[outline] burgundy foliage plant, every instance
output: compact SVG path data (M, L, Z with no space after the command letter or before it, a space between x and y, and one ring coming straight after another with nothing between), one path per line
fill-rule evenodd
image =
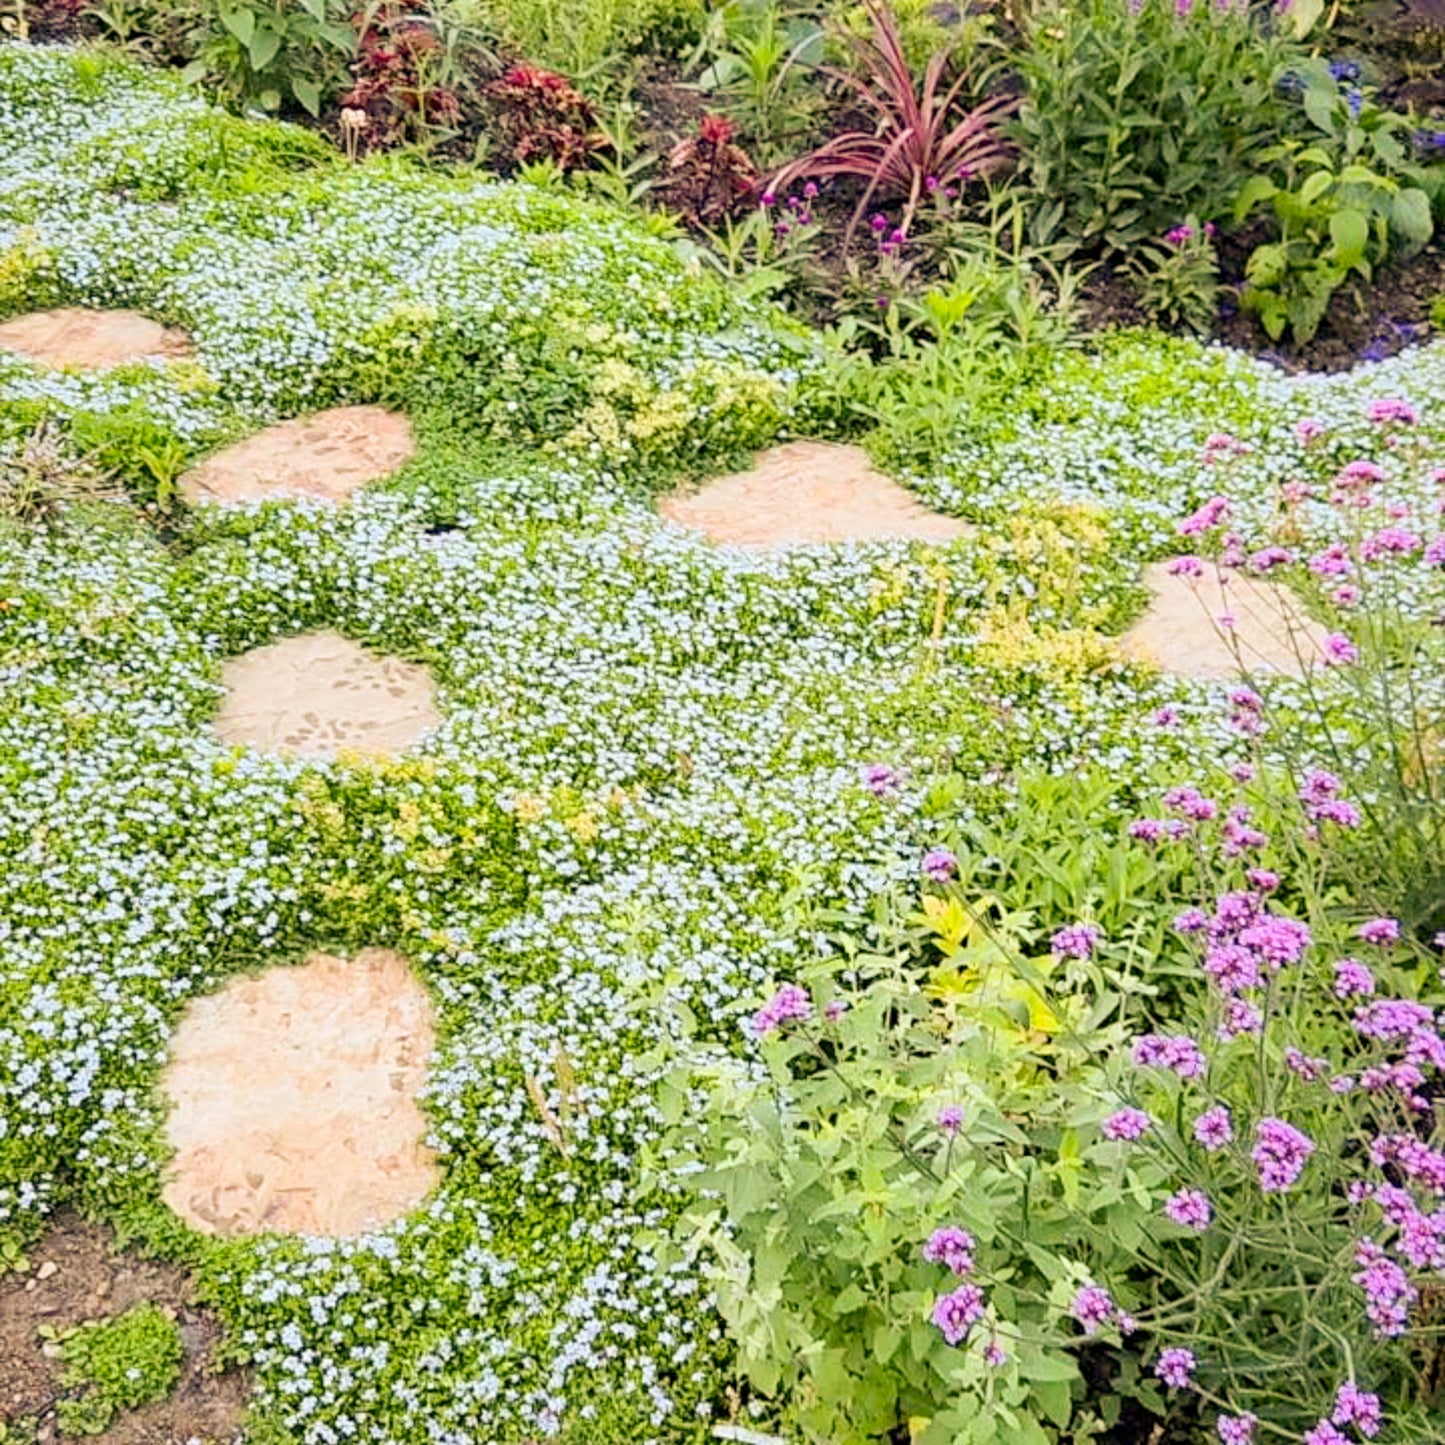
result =
M729 118L708 114L699 119L697 134L676 144L669 156L669 175L665 188L670 204L675 205L689 225L711 224L730 214L757 189L758 174L748 155L735 143L736 126Z
M943 82L953 51L944 49L932 56L920 81L908 63L897 22L882 0L867 0L874 28L869 38L844 35L863 73L833 69L826 73L849 89L853 103L876 121L872 130L854 129L836 135L807 155L787 165L772 178L769 191L780 192L804 177L858 179L866 185L849 227L849 235L872 201L904 201L902 228L906 233L921 199L934 187L958 185L997 169L1008 161L1012 152L996 126L1016 108L1014 97L992 97L965 111L959 99L968 77L964 74L945 88Z
M484 91L492 110L494 126L509 161L519 165L550 159L564 172L584 165L605 140L596 127L596 107L563 76L537 67L522 64L511 67Z

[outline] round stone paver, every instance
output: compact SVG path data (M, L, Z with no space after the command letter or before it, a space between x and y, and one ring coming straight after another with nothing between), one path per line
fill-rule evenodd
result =
M1136 660L1152 662L1165 671L1205 679L1237 678L1243 669L1297 674L1323 660L1324 629L1310 619L1298 597L1283 585L1258 581L1230 569L1219 575L1212 568L1199 578L1171 575L1165 562L1145 569L1144 582L1152 595L1148 610L1120 640L1122 653ZM1233 618L1232 631L1238 658L1218 620L1222 615Z
M267 1232L350 1237L383 1226L416 1207L439 1181L435 1158L423 1142L427 1125L415 1100L436 1038L430 999L401 956L387 949L367 948L350 960L317 952L297 967L274 967L259 975L233 979L217 992L191 1001L173 1039L162 1086L172 1105L165 1132L176 1152L163 1193L166 1203L190 1224L204 1233L230 1235Z
M212 455L181 478L180 488L187 501L230 504L279 496L308 496L336 502L345 501L360 487L394 473L415 454L416 443L407 417L375 406L350 406L331 409L269 427Z
M194 354L185 335L134 311L67 307L13 318L0 324L0 349L13 351L34 362L56 368L104 369L148 359L180 360Z
M434 685L427 667L370 653L339 633L327 630L293 636L228 659L222 672L226 694L214 723L214 731L223 741L250 745L271 751L330 757L340 748L387 755L399 754L439 725Z
M960 520L929 512L904 488L875 469L862 448L814 441L793 441L760 453L752 470L710 480L695 491L663 498L658 507L664 517L699 531L715 542L758 548L880 540L916 540L941 543L966 535L973 529Z

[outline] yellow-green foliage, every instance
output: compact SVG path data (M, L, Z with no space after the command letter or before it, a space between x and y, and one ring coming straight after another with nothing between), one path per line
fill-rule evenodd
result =
M12 315L35 305L50 263L50 256L39 243L33 232L22 231L15 243L0 253L0 317Z

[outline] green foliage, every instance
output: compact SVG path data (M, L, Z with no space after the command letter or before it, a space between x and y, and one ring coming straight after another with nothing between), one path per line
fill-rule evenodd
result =
M893 0L891 10L898 24L905 53L912 68L922 70L932 56L943 50L951 50L960 64L967 65L977 59L996 26L996 17L992 10L971 6L955 8L939 6L935 0ZM860 0L845 0L844 4L830 7L843 32L860 38L868 35L872 22L868 6ZM847 58L841 46L837 58Z
M167 1396L177 1383L184 1358L183 1344L175 1321L157 1306L144 1302L109 1320L83 1326L62 1336L63 1384L86 1387L82 1395L58 1402L58 1417L62 1432L71 1435L96 1435L105 1432L120 1413Z
M0 253L0 318L43 306L46 298L53 290L53 283L50 279L50 258L33 229L21 229L17 239Z
M674 53L698 41L709 9L703 0L505 0L452 0L445 8L463 23L496 29L527 59L558 70L575 79L587 81L592 90L609 80L618 80L630 57L649 51Z
M1407 159L1408 122L1358 98L1347 97L1325 68L1315 65L1306 72L1302 104L1318 135L1312 144L1288 138L1260 153L1260 165L1275 168L1249 178L1235 199L1235 218L1243 219L1267 202L1274 221L1275 238L1256 246L1247 263L1243 305L1258 314L1269 337L1279 339L1288 329L1298 343L1313 337L1334 295L1354 274L1369 282L1377 265L1393 255L1413 255L1430 240L1434 229L1429 196L1415 183L1419 172Z
M964 419L974 420L985 411L1009 404L1015 390L1026 385L1062 351L1077 344L1075 274L1054 270L1041 260L1004 259L962 250L953 256L948 284L890 302L878 323L849 316L834 331L834 343L845 350L834 369L833 383L856 410L878 424L878 443L890 461L904 467L929 465L944 450Z
M356 50L356 33L347 22L352 10L346 0L199 0L195 14L197 23L190 39L196 56L182 73L188 80L203 85L224 107L240 113L255 106L272 113L295 103L313 116L319 115L324 103L343 90L349 78L347 67Z
M72 444L97 468L121 482L136 500L164 511L173 508L178 499L177 481L195 453L175 432L153 416L143 404L136 404L102 413L83 414L73 419L70 430Z
M806 70L822 61L824 45L822 28L811 15L788 15L776 0L730 0L710 14L707 28L694 56L694 63L703 64L696 83L703 92L718 98L757 149L758 163L765 168L776 165L808 135L825 98L811 81Z
M1018 64L1027 87L1015 130L1021 150L1020 176L1037 196L1031 221L1032 240L1070 251L1128 252L1141 241L1157 239L1193 213L1203 220L1221 221L1261 148L1287 127L1290 111L1276 90L1272 76L1293 51L1250 6L1220 6L1200 0L1179 16L1172 0L1085 0L1078 4L1049 5L1032 16Z
M1218 263L1212 223L1206 227L1192 214L1180 225L1158 241L1142 242L1127 259L1126 270L1136 288L1141 305L1151 320L1206 336L1212 332L1217 317Z
M861 1445L907 1432L922 1445L1044 1442L1086 1417L1084 1384L1068 1334L1056 1331L1057 1303L1079 1279L1069 1259L1081 1230L1115 1242L1119 1261L1141 1246L1150 1197L1147 1175L1088 1161L1081 1147L1098 1122L1096 1053L1117 1037L1118 980L1097 969L1066 970L1036 952L1037 914L1003 909L993 897L959 891L925 896L920 913L880 921L877 947L834 935L826 957L799 970L821 1019L765 1041L761 1081L721 1061L705 1076L708 1104L695 1145L702 1155L689 1243L713 1251L718 1305L739 1345L741 1367L755 1389L772 1398L788 1427L826 1445ZM991 1310L964 1348L948 1346L928 1315L948 1275L919 1254L932 1228L951 1222L978 1240L978 1280L990 1286ZM935 1123L943 1104L961 1104L968 1122L954 1138ZM1008 1359L995 1367L980 1355L985 1340L1001 1345ZM691 1069L674 1081L680 1092L701 1082Z

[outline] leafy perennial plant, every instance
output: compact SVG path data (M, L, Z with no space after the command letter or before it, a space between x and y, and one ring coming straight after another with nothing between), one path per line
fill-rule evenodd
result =
M1328 505L1332 478L1356 462L1381 470L1372 548L1402 559L1399 614L1415 628L1441 604L1426 526L1445 354L1432 350L1358 376L1292 381L1223 354L1134 336L1102 352L1038 355L1004 405L983 396L908 454L920 493L983 524L959 543L753 554L714 547L659 520L649 502L659 485L841 410L817 349L778 316L743 312L719 285L638 226L557 193L421 175L385 156L346 168L285 127L216 117L166 79L86 56L10 47L0 60L0 289L7 314L57 304L132 305L189 328L197 359L80 376L0 359L0 443L7 475L45 462L46 499L0 519L0 1251L11 1260L60 1204L79 1203L192 1264L256 1382L256 1440L381 1445L702 1440L721 1417L864 1438L897 1426L1037 1440L1186 1415L1191 1401L1269 1429L1367 1431L1374 1394L1402 1440L1435 1407L1411 1398L1398 1341L1374 1341L1362 1283L1404 1270L1411 1334L1427 1325L1434 1267L1400 1252L1437 1210L1408 1139L1433 1026L1346 1000L1331 1014L1336 963L1352 957L1374 974L1378 999L1410 1002L1415 944L1333 946L1345 900L1314 893L1262 791L1284 764L1258 758L1252 818L1197 820L1274 834L1254 865L1282 878L1255 909L1311 930L1295 963L1243 918L1226 945L1261 949L1261 982L1229 997L1269 1012L1257 1037L1209 1035L1227 1002L1168 928L1181 907L1241 891L1186 892L1188 846L1128 838L1127 823L1188 774L1202 799L1236 805L1189 768L1244 763L1252 746L1211 689L1123 664L1109 637L1137 605L1138 563L1181 546L1171 520L1227 489L1241 536L1292 524L1323 554L1358 510ZM436 1000L441 1038L423 1101L443 1183L410 1218L354 1240L201 1239L162 1208L161 1058L185 1003L240 971L380 942L405 952ZM412 757L305 760L226 748L208 730L225 657L318 626L432 666L445 720ZM153 500L178 463L301 407L380 399L409 408L421 453L401 474L340 510L307 501L173 512L162 542L114 492ZM1324 1280L1310 1330L1231 1337L1172 1280L1229 1249L1214 1221L1235 1222L1277 1309ZM1307 744L1372 764L1384 735L1357 720L1350 667L1302 682L1252 685ZM1190 1026L1207 1073L1121 1072L1127 1034L1177 1035ZM707 1237L727 1269L675 1243L700 1162L726 1213ZM1246 1349L1303 1349L1309 1387L1283 1403ZM1337 1095L1289 1070L1284 1048L1390 1082ZM1338 1248L1315 1274L1284 1267L1294 1209ZM1192 1143L1192 1117L1225 1106L1238 1142L1214 1154ZM1255 1148L1286 1174L1304 1145L1314 1145L1292 1189L1261 1191ZM123 473L100 487L50 485L83 458ZM1314 1192L1337 1143L1339 1176L1369 1187L1354 1201ZM1418 421L1368 421L1366 402L1392 392ZM1358 918L1395 916L1418 943L1420 910L1380 903ZM1323 489L1282 511L1291 481ZM742 1094L698 1092L699 1071Z

